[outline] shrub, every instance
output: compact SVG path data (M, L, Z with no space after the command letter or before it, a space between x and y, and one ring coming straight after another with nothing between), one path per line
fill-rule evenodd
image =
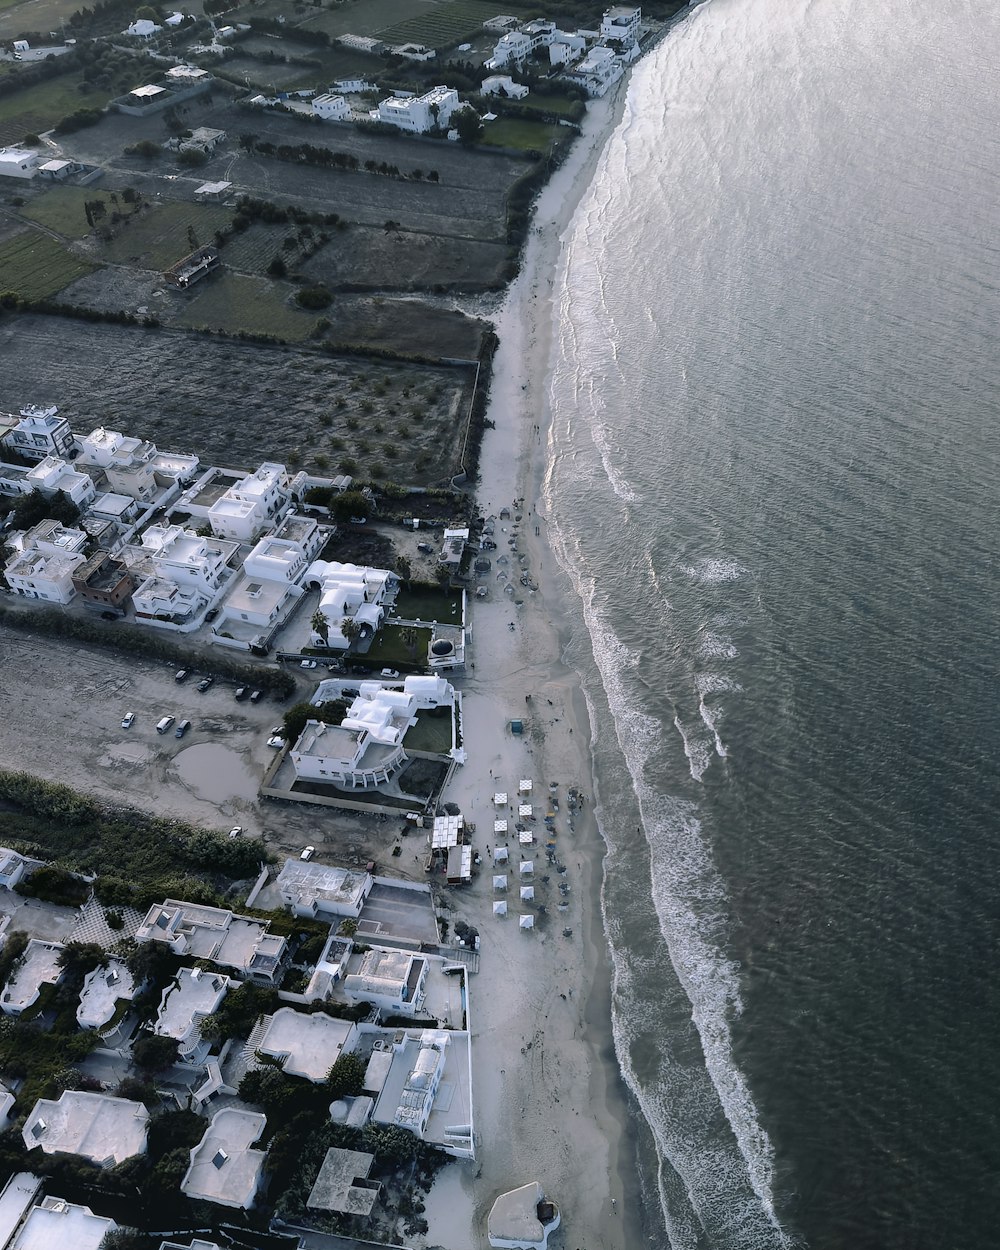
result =
M310 310L318 310L328 307L332 301L332 295L326 287L322 286L302 287L295 295L296 302L300 307Z

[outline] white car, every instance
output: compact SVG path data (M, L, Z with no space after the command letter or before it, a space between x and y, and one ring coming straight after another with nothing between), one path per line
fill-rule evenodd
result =
M235 839L241 836L245 832L244 828L240 826L236 826L229 831L228 836L231 839Z
M273 735L267 739L267 746L276 749L282 749L285 745L285 740L283 736Z
M396 679L400 676L399 672L391 668L382 668L380 675L381 677L387 679Z
M300 855L300 859L306 861L311 860L315 852L315 847L310 845L304 848Z
M317 669L317 661L305 659L300 662L300 667L304 669Z
M128 711L122 719L121 724L122 729L129 729L135 721L135 713L132 711Z

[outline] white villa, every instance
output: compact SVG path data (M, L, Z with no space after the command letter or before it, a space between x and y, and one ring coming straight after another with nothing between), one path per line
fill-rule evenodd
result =
M359 971L347 975L343 982L343 991L346 997L355 1002L367 1001L388 1012L413 1016L421 1012L425 1000L428 963L426 959L409 951L374 947L362 955Z
M590 49L585 58L561 77L566 81L582 87L590 97L600 97L606 94L610 87L622 77L625 67L624 62L610 47L598 46Z
M260 1187L266 1152L250 1149L266 1128L266 1115L233 1108L226 1108L216 1113L199 1144L192 1149L189 1167L180 1185L181 1193L190 1198L204 1200L233 1208L248 1209L253 1206Z
M487 1231L489 1245L497 1250L545 1250L549 1235L560 1226L561 1218L558 1207L546 1198L541 1185L537 1182L530 1183L500 1195L495 1201L488 1216Z
M488 96L501 96L512 99L521 99L529 94L529 89L526 85L517 83L508 75L493 75L483 80L481 86L481 94Z
M152 442L98 427L89 434L76 440L79 451L76 463L95 467L103 470L112 491L135 500L151 500L157 491L155 468L157 449Z
M180 1059L196 1062L209 1051L209 1043L202 1041L199 1029L200 1021L215 1012L223 1001L232 983L226 975L206 973L197 968L182 968L173 982L164 990L153 1031L156 1035L172 1038L178 1042Z
M373 1050L365 1078L365 1090L377 1096L371 1120L376 1123L397 1125L458 1158L474 1158L471 1085L471 1055L469 1034L464 1031L427 1030L385 1031L381 1047ZM439 1105L437 1096L443 1083L449 1096Z
M184 619L195 614L219 597L222 591L236 576L232 564L239 550L239 542L203 537L178 525L156 525L148 527L142 535L141 545L124 547L122 555L139 583L133 594L133 603L137 617Z
M113 1219L95 1215L89 1207L72 1203L53 1195L37 1199L44 1183L41 1178L31 1173L21 1172L12 1176L0 1193L0 1249L5 1250L59 1250L64 1246L76 1250L101 1250L107 1234L118 1227Z
M31 180L37 173L41 158L38 153L30 149L11 146L9 147L0 147L0 176L13 177L25 180Z
M283 903L297 916L331 922L345 916L358 918L372 888L374 878L368 873L327 866L314 861L304 861L297 859L287 859L275 883Z
M76 470L60 458L50 455L41 460L28 472L26 480L33 490L39 491L43 496L50 498L60 492L68 496L72 502L82 509L93 501L97 493L96 488L91 478L85 473Z
M234 970L240 976L271 985L277 981L287 949L287 939L268 933L268 922L240 916L222 908L193 904L168 899L151 907L135 935L135 942L156 941L169 947L175 954L209 961L220 967Z
M30 547L10 557L5 565L4 574L11 590L24 597L39 599L54 603L67 604L76 596L76 589L73 583L73 575L80 566L86 563L86 557L82 553L66 552L54 553Z
M427 133L436 127L446 129L452 115L460 106L458 91L439 84L423 95L405 97L393 96L379 103L376 116L378 120L414 133Z
M128 36L148 40L162 30L162 26L148 19L136 19L122 34Z
M279 528L279 533L262 537L245 559L242 570L225 600L220 617L213 627L217 637L225 633L247 643L256 641L280 620L285 609L290 610L305 592L301 584L328 531L320 528L314 519L288 515Z
M266 461L254 472L245 476L228 489L208 508L208 521L216 537L243 542L251 541L270 528L289 510L294 487L284 465Z
M258 1052L277 1061L287 1074L301 1077L315 1083L324 1082L332 1066L342 1054L348 1053L353 1049L357 1036L357 1025L350 1021L332 1017L322 1012L313 1014L297 1011L290 1007L283 1007L273 1014L257 1047Z
M39 1099L23 1125L22 1136L26 1148L40 1147L46 1154L65 1153L77 1155L101 1167L110 1167L146 1150L146 1139L149 1111L142 1103L92 1092L65 1091L58 1100Z
M44 984L57 985L63 974L59 959L64 947L58 943L52 943L30 938L22 956L0 997L0 1010L9 1015L20 1015L37 1001Z
M604 12L600 29L601 38L605 40L614 40L620 42L623 46L635 43L638 38L641 19L641 8L615 6Z
M388 594L396 587L398 580L394 574L386 570L333 561L315 561L306 572L304 582L307 588L320 588L319 610L326 619L328 628L325 638L314 630L310 640L313 646L324 645L333 649L346 650L350 644L341 627L345 618L353 619L360 626L367 626L373 634L377 631L385 614L382 604Z
M58 408L54 406L43 407L34 405L26 405L20 409L20 419L14 427L2 440L7 446L29 459L41 460L50 455L64 459L72 452L74 439L67 420L58 416Z
M385 688L377 681L361 682L358 695L339 726L310 720L289 754L297 777L354 789L372 788L387 782L408 760L402 741L408 729L417 722L417 711L455 704L457 695L453 687L441 676L407 676L402 690ZM453 748L451 754L459 762L464 762L464 753Z
M343 121L351 120L351 109L349 103L343 95L327 92L313 98L312 103L313 113L324 120Z
M119 1002L131 1002L135 994L136 988L131 972L121 960L113 959L106 966L94 969L84 980L76 1015L79 1026L85 1029L101 1029L114 1018Z

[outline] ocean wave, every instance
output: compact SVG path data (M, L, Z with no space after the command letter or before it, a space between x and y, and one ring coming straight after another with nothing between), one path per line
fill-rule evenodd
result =
M730 635L710 631L706 631L702 636L698 646L697 654L700 659L734 659L738 657L739 652Z
M682 571L694 581L704 585L712 585L738 581L748 573L747 569L736 561L730 559L704 558L690 565L682 566Z

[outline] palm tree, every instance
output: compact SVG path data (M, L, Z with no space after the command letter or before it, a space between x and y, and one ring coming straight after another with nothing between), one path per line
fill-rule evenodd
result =
M328 646L329 632L329 622L325 615L318 607L311 617L310 624L313 632L321 638L324 646Z
M342 620L340 628L342 635L351 643L361 635L362 631L362 625L354 618L346 617Z

